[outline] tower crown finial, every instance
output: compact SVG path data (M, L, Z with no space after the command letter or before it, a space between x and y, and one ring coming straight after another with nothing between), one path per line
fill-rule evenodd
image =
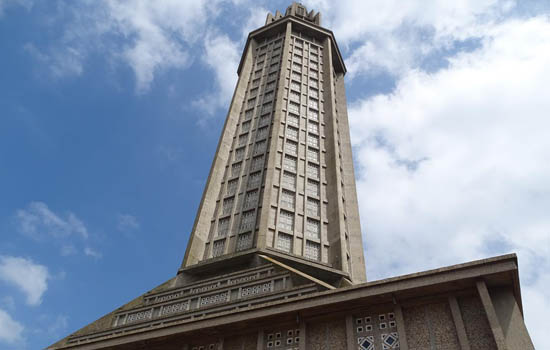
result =
M276 11L275 15L268 13L266 20L266 25L278 20L281 18L288 16L294 16L305 20L313 23L317 25L321 25L321 14L312 10L308 12L306 7L300 3L294 2L286 9L284 17L279 11Z

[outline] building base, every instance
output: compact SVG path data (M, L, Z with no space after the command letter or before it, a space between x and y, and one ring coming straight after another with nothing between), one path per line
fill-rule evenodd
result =
M535 349L524 323L519 281L517 257L513 254L358 285L336 288L320 285L293 268L272 258L256 258L256 263L237 273L183 283L176 277L47 349L160 349L166 350L301 349L397 349L406 350L429 349L461 350L470 349Z

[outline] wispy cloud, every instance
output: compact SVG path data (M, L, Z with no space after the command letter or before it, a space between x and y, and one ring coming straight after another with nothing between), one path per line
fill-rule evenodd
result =
M20 323L16 321L4 310L0 309L0 342L10 343L11 344L22 340L22 334L24 327Z
M96 258L94 259L99 259L103 256L101 252L95 250L89 247L85 247L84 250L85 255L91 257Z
M82 253L87 256L99 258L103 255L88 245L84 248L80 248L85 242L89 242L89 232L83 221L70 211L63 213L57 213L50 209L46 203L40 202L32 202L24 209L20 209L16 211L15 218L16 227L20 233L41 243L48 244L53 244L57 246L62 256L70 256Z
M71 212L61 215L54 213L44 202L31 202L26 209L17 210L16 217L19 231L23 234L38 240L44 239L48 237L59 238L67 237L73 235L77 235L85 239L88 238L88 232L84 224L75 214Z
M117 229L120 231L127 232L137 230L140 228L140 224L136 217L132 215L128 214L118 214L117 217Z
M33 0L0 0L0 18L3 16L7 8L16 5L24 7L28 10L32 9L33 4Z
M50 275L46 266L34 263L32 260L26 258L9 256L0 256L0 280L19 289L25 295L27 304L33 306L41 305L43 295L46 291L48 287L48 280L50 279Z

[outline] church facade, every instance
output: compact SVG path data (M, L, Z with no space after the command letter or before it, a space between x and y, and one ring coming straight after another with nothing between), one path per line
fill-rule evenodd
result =
M157 349L177 350L266 349L270 350L307 349L410 349L534 349L524 322L516 255L509 255L367 283L351 149L344 82L346 69L333 33L321 26L321 15L294 2L284 13L268 14L265 25L249 34L238 69L239 78L181 267L173 278L53 345L47 349Z

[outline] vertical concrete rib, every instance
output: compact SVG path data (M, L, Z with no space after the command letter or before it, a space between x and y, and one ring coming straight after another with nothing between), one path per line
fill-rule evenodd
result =
M457 300L455 296L449 296L448 300L451 311L457 334L460 346L461 346L461 350L470 350L470 347L463 320Z
M481 280L476 282L476 286L490 326L492 331L496 345L498 350L507 350L505 338L498 318L486 285L485 281Z

